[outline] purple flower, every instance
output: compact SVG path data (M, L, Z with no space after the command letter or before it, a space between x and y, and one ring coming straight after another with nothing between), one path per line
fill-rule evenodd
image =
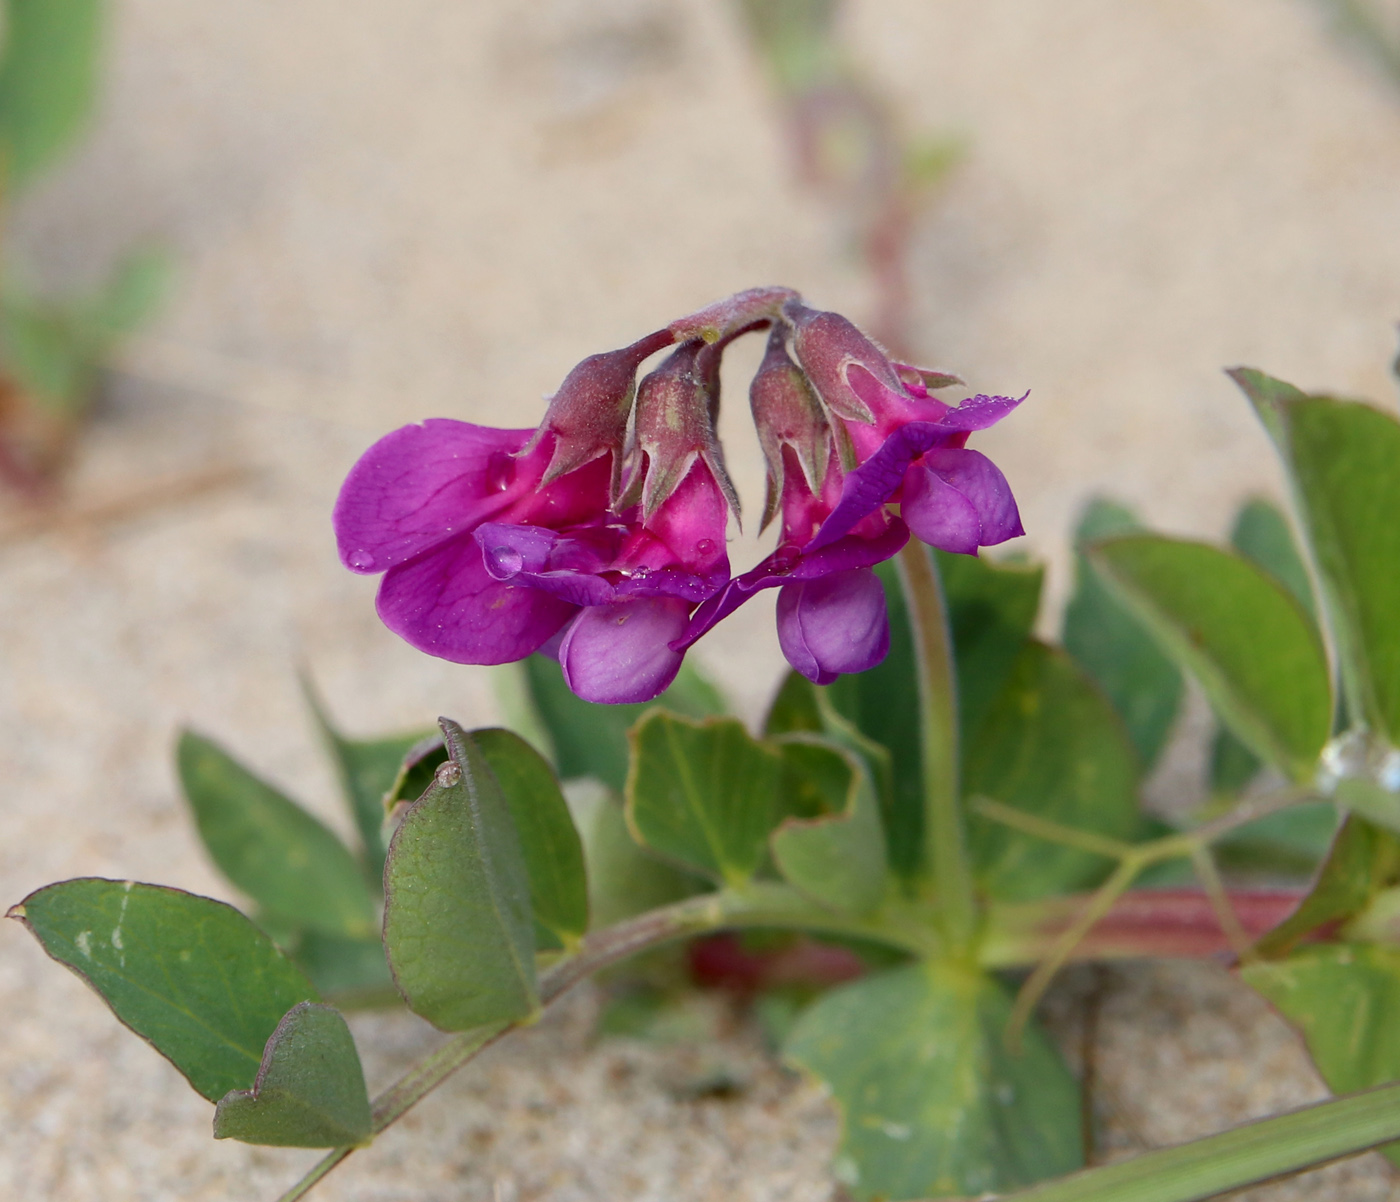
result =
M570 688L589 701L630 702L654 698L672 681L689 646L761 588L778 587L778 641L791 664L818 684L876 665L889 649L884 589L872 569L915 536L935 547L971 554L1022 532L1007 481L988 458L964 446L970 433L991 426L1020 402L982 395L950 408L929 391L961 382L954 377L894 362L840 315L810 310L788 289L766 288L736 295L616 351L587 357L568 374L537 430L497 430L439 418L395 431L372 446L350 472L335 507L334 524L342 560L357 573L383 573L376 606L386 625L420 650L457 662L496 665L542 651L557 657ZM728 516L739 509L714 429L720 402L720 357L735 337L769 327L769 350L750 390L751 409L769 470L763 526L782 514L778 548L757 567L731 578L725 543ZM674 343L678 348L638 384L635 375L649 356Z
M522 454L532 432L496 430L442 418L397 430L371 447L351 471L336 502L334 521L342 561L358 573L384 572L376 606L384 624L418 649L455 662L488 665L515 661L543 648L558 636L557 652L570 687L590 701L646 700L664 690L679 668L684 652L670 649L695 605L721 588L730 575L724 541L728 505L708 466L699 459L647 523L636 505L619 514L608 510L611 464L603 455L546 484L542 482L556 448L550 435Z
M969 433L993 425L1021 402L1007 398L976 396L953 408L930 396L926 379L945 387L957 378L894 364L846 319L791 303L783 310L791 322L798 365L791 361L776 330L751 391L751 405L769 466L769 517L781 505L783 520L778 550L698 607L679 645L688 647L760 589L778 586L779 643L791 665L814 683L826 684L842 673L864 671L884 660L890 636L882 587L871 568L899 551L911 532L926 544L966 555L1023 533L1016 504L1004 476L984 455L964 448ZM899 504L897 518L886 507Z

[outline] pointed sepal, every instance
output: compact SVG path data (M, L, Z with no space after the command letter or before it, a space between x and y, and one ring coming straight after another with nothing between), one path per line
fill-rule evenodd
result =
M644 360L673 341L670 331L660 330L622 349L587 356L570 371L551 400L543 422L519 454L530 454L548 435L553 437L552 455L541 482L543 486L604 455L612 455L612 497L617 495L628 422L636 392L635 374Z
M776 327L770 334L767 352L750 386L750 408L767 465L767 492L762 525L764 529L776 514L781 503L784 483L784 447L791 447L812 494L820 493L830 455L831 431L819 401L806 377L788 355L783 331Z
M684 480L697 459L704 460L736 518L740 514L738 495L725 469L722 449L715 432L712 413L716 377L701 356L707 344L697 339L680 346L657 370L644 377L638 390L635 437L637 450L646 458L637 470L643 473L640 498L645 521L649 521Z
M897 371L885 352L846 318L834 312L813 310L797 302L791 302L782 310L792 329L792 343L797 359L823 403L839 418L869 424L875 422L875 412L861 393L872 389L904 397L906 391Z

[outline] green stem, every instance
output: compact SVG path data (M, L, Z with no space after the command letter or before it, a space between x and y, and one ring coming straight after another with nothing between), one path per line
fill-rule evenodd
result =
M932 869L943 931L951 952L968 954L976 933L978 917L959 794L957 690L947 612L940 580L928 549L912 538L899 555L900 577L907 603L913 638L920 699L920 746L924 796L923 829L923 861L926 871Z
M1226 814L1193 830L1134 845L1123 844L984 800L977 802L979 810L996 821L1048 840L1119 858L1118 868L1096 892L1073 923L1060 936L1020 989L1008 1025L1008 1041L1015 1047L1034 1008L1058 970L1068 961L1077 947L1146 867L1175 857L1191 858L1205 891L1233 948L1242 959L1250 954L1253 945L1234 912L1209 851L1210 843L1241 826L1315 796L1309 787L1300 787L1248 800Z
M1022 1032L1040 998L1062 966L1067 962L1076 947L1102 918L1108 914L1117 900L1131 885L1144 866L1142 860L1131 856L1122 860L1111 876L1094 894L1074 922L1061 934L1043 960L1036 966L1019 991L1008 1023L1007 1036L1008 1046L1018 1051Z
M981 815L1007 826L1047 841L1078 849L1110 859L1121 859L1132 852L1134 845L1089 831L1071 827L987 798L977 797L972 800L971 808Z
M278 1202L296 1202L307 1195L311 1189L354 1151L355 1147L345 1147L331 1150L306 1174L292 1187L279 1197Z
M1176 1146L1149 1151L1119 1163L1085 1171L1002 1196L1003 1202L1196 1202L1364 1151L1400 1136L1400 1085L1392 1084L1322 1102Z
M1210 848L1204 844L1200 844L1193 850L1192 863L1203 890L1210 901L1221 928L1238 959L1247 961L1254 957L1252 940L1240 921L1229 898L1228 892L1219 872Z
M938 943L918 916L895 908L858 920L823 909L786 885L755 882L742 889L704 894L652 911L584 937L578 949L539 976L540 1006L547 1006L584 978L621 960L679 938L732 928L757 926L800 929L872 939L923 957L935 953ZM486 1047L520 1023L497 1023L456 1034L417 1064L372 1103L373 1133L379 1135ZM296 1202L356 1149L342 1147L329 1152L278 1201Z

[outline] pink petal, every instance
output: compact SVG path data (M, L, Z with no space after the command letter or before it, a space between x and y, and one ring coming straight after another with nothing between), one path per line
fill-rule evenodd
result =
M704 459L697 458L678 487L645 525L637 524L612 567L625 572L634 572L640 568L652 573L669 568L703 577L729 574L726 541L729 508L722 489Z
M546 592L494 580L484 566L482 550L470 534L460 535L414 560L389 569L380 585L377 611L387 627L420 651L457 663L498 664L523 659L541 646L576 612L576 607Z
M583 609L571 625L559 648L558 657L567 684L580 698L597 703L624 703L649 701L659 695L675 679L684 655L668 646L685 631L690 605L674 597L649 597Z
M902 490L901 516L916 538L929 545L948 552L977 555L982 529L982 524L975 505L961 492L922 464L916 464L907 471Z
M355 572L370 573L383 571L410 559L456 533L467 530L503 509L537 482L512 456L528 439L532 431L494 429L448 419L430 419L422 424L403 427L379 440L355 463L342 487L334 509L333 522L342 561Z
M890 636L885 596L881 582L870 569L857 569L782 587L777 604L777 623L780 645L787 659L797 671L817 684L830 684L839 674L864 671L881 662L888 652Z
M999 468L981 452L955 448L935 448L924 457L924 463L945 482L960 492L976 509L980 524L979 543L984 546L995 545L1024 534L1017 505L1009 485Z

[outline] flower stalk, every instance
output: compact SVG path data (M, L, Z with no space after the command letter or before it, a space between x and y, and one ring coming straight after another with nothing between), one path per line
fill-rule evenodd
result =
M928 955L937 950L937 937L930 937L925 925L896 912L852 919L818 905L787 885L751 883L744 888L700 895L644 914L584 937L577 952L559 960L540 976L539 996L542 1009L594 973L637 954L681 938L737 927L772 927L813 931L871 939L915 955ZM459 1032L413 1067L372 1102L373 1135L377 1136L497 1039L518 1026L535 1021L533 1016L518 1023L500 1023ZM356 1149L347 1146L329 1151L278 1202L296 1202Z
M957 691L947 612L941 582L928 551L917 542L909 542L898 555L899 576L906 597L913 636L920 702L920 748L924 791L923 860L925 873L931 871L939 905L940 925L949 948L955 954L969 953L978 928L978 914L959 792Z

